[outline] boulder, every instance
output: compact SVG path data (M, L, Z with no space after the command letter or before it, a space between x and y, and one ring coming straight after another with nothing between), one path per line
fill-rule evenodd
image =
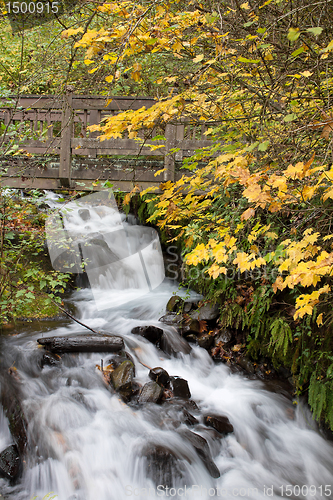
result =
M122 350L124 347L124 343L121 337L113 335L90 335L82 334L84 335L62 337L58 336L54 337L43 338L37 339L37 342L45 347L48 351L61 353L66 352L116 352Z
M220 433L223 434L227 434L232 433L234 429L228 418L229 417L217 415L205 415L204 418L204 422L206 426L212 427Z
M216 346L220 342L223 344L225 344L231 341L232 337L232 333L229 329L225 328L225 329L220 330L215 337L215 339L214 341Z
M169 325L176 326L176 327L180 325L183 319L183 317L181 314L169 313L159 318L160 323L161 322Z
M134 376L134 366L132 362L128 360L121 363L111 374L110 378L113 386L115 390L121 394L125 398L129 398L133 393L133 389L132 384Z
M218 318L219 314L219 309L218 305L214 305L210 303L208 303L195 310L190 312L190 315L193 319L208 321Z
M60 356L54 353L53 353L46 351L43 355L41 362L41 367L44 368L44 366L60 366L62 362Z
M204 334L199 337L198 336L197 342L198 340L198 345L203 348L208 350L213 344L214 342L214 337L210 335L207 333L208 334Z
M242 355L237 358L237 364L241 367L247 372L251 374L254 374L255 372L255 368L253 364L249 358L245 355Z
M186 399L190 399L191 395L189 388L188 383L185 379L175 376L177 377L170 377L170 388L173 393L174 397L178 397Z
M160 348L167 354L176 356L179 353L188 354L192 351L191 347L186 340L181 337L176 331L174 332L164 331L160 344Z
M186 440L193 446L209 473L213 478L219 478L220 474L219 470L213 460L211 456L210 450L207 441L201 436L187 429L182 429L178 431L184 438Z
M4 449L0 454L0 476L8 479L13 481L18 477L22 469L22 464L19 452L16 445L11 445Z
M19 399L19 390L11 377L5 375L3 382L0 378L1 392L1 400L6 418L7 417L9 424L9 428L14 441L17 446L18 451L21 455L24 453L27 442L27 424Z
M158 403L162 397L163 393L163 388L155 382L151 380L151 382L146 383L143 387L140 393L139 398L138 400L139 404L152 403Z
M90 219L91 218L89 209L79 209L78 212L79 215L83 221L86 221Z
M139 335L145 338L150 342L156 345L160 343L163 334L163 330L160 328L153 326L140 326L133 328L131 331L132 334Z
M162 485L170 488L183 477L179 466L179 461L173 452L165 446L153 444L149 444L142 452L142 456L145 457L146 465L146 474L147 478L151 479L156 486Z
M160 367L155 367L150 370L149 374L149 378L151 379L161 386L164 387L168 386L170 381L170 377L166 370Z
M183 303L184 302L182 298L176 295L173 295L169 300L166 306L166 310L169 312L178 312L183 307L181 307Z
M191 334L200 334L201 330L200 324L198 320L190 318L189 318L183 323L181 331L183 336L186 337Z

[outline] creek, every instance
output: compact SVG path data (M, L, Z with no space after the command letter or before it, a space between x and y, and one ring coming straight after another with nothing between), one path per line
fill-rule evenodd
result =
M90 252L89 257L93 264L90 279L95 280L93 288L83 288L73 293L67 303L75 312L76 317L93 329L121 336L135 365L135 381L142 386L149 381L149 367L162 367L171 375L187 379L193 403L175 397L160 404L150 403L139 405L135 400L125 403L117 393L105 384L97 365L109 366L112 355L107 353L66 353L58 365L41 367L42 350L36 340L42 337L80 335L88 333L83 327L69 320L41 324L35 329L31 325L17 335L4 337L1 347L3 368L14 366L21 394L21 402L28 425L28 443L22 475L15 485L0 478L0 492L7 500L29 500L34 497L41 499L52 490L59 500L139 500L163 497L181 499L206 500L210 498L243 499L291 498L303 500L332 498L333 484L333 447L318 430L307 407L278 392L269 391L263 382L233 373L227 365L214 363L206 350L192 344L190 352L184 352L184 342L173 327L159 321L173 292L181 294L176 283L163 277L161 256L155 238L121 216L119 220L112 207L95 205L71 205L69 214L63 217L65 228L82 236L93 233L105 242L115 241L109 227L121 226L125 231L129 248L123 257L130 260L122 262L123 234L112 248L112 260L98 285L96 276L104 264L103 259L97 263L99 253ZM163 329L176 353L169 355L144 338L131 332L134 327L152 325ZM219 477L212 473L188 435L189 431L203 437L209 445L208 453L218 469ZM203 415L227 416L234 429L230 434L222 434L204 424ZM0 411L0 451L13 443L7 419ZM191 422L184 420L184 407L195 419ZM81 209L90 211L83 221ZM143 282L148 275L148 288ZM145 266L140 266L143 254ZM56 204L55 195L49 196Z

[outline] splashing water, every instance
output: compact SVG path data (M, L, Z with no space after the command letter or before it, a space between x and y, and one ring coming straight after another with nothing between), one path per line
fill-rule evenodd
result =
M22 479L13 487L0 478L0 492L10 500L28 500L36 495L39 500L52 490L59 500L116 500L130 498L137 500L164 497L198 500L220 497L229 500L237 498L264 500L268 498L317 499L330 498L333 487L333 462L332 445L319 434L307 409L301 405L296 406L284 395L267 391L263 382L249 380L240 375L232 374L226 365L215 365L205 350L195 346L189 354L167 355L143 338L130 333L133 327L150 324L164 329L176 345L179 339L174 329L157 321L165 312L166 303L177 287L173 282L166 280L152 291L142 294L137 270L134 265L131 269L133 281L125 280L122 273L112 272L91 288L77 291L70 297L79 318L92 328L99 329L122 336L135 365L137 383L143 384L148 381L148 369L143 365L163 367L170 375L178 375L188 381L192 397L200 409L194 411L199 423L189 429L207 439L213 459L220 472L220 478L212 478L192 444L184 438L184 429L190 428L179 420L183 408L169 404L127 405L107 388L96 365L102 358L105 367L111 357L103 353L65 354L61 366L40 368L38 361L42 355L36 341L42 334L25 332L3 340L2 353L4 366L15 364L21 382L22 402L28 425L29 446ZM63 226L81 234L106 234L101 227L105 223L110 236L110 214L105 208L89 206L90 219L83 221L74 210ZM227 416L234 428L234 432L224 437L202 424L202 412ZM152 477L147 450L152 447L168 450L168 459L163 465L160 477ZM44 331L45 337L87 333L78 324L63 322L60 326ZM138 245L137 238L140 231L120 218L132 251L147 246L151 234ZM0 448L4 448L12 443L6 418L0 411ZM162 276L161 263L157 252L151 251L146 266L150 273ZM117 308L109 288L110 282L115 283L118 297ZM121 241L115 252L120 259ZM129 296L128 287L136 292ZM88 258L96 264L92 253Z

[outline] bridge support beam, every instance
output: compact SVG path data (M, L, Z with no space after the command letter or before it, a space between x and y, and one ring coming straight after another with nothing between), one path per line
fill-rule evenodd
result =
M63 187L70 188L71 186L71 140L73 132L73 119L72 98L72 94L67 93L64 97L64 106L62 118L62 129L61 146L60 157L59 176L60 182Z

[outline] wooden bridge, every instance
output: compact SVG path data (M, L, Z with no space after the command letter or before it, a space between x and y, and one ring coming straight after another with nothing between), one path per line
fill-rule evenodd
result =
M12 124L18 126L16 134L21 154L0 156L0 182L5 186L17 188L35 188L56 190L64 188L82 190L101 189L106 180L122 191L129 191L136 185L143 189L149 186L159 186L161 182L178 179L185 171L179 171L183 158L191 156L197 148L210 147L212 143L204 134L209 124L195 125L185 122L171 123L152 130L140 131L139 136L143 142L127 138L105 140L101 142L97 137L99 132L88 133L87 126L98 123L105 117L130 109L136 110L144 106L148 108L157 102L152 98L85 96L66 94L65 96L31 95L3 99L0 109L0 120L3 129ZM164 146L153 151L146 145L149 143ZM19 143L19 137L21 133L29 136L29 140ZM163 140L154 141L148 140L157 135L162 136ZM157 176L153 175L160 169L165 170ZM4 146L7 139L5 134Z

